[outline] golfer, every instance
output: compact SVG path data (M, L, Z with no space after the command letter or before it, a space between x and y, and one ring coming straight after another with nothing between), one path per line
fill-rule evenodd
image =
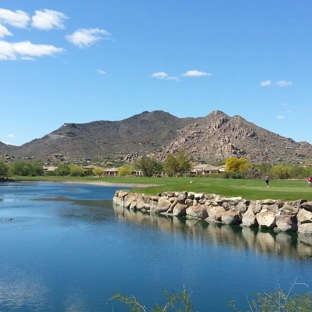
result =
M265 183L266 187L269 187L270 176L269 178L268 174L265 178Z

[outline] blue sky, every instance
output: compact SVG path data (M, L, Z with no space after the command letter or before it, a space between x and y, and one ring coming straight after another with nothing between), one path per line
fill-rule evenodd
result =
M7 144L20 145L45 135L57 129L65 123L85 123L100 120L118 121L146 111L162 110L178 117L203 117L215 110L221 110L230 116L239 115L259 126L294 140L312 142L311 132L312 120L312 36L312 1L302 0L136 0L92 0L88 1L60 0L47 1L43 0L1 0L0 5L0 98L1 108L0 141Z

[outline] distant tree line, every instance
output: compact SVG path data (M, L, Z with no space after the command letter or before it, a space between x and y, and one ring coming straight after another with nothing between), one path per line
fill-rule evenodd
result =
M273 165L268 163L258 164L252 164L245 158L229 157L225 162L225 172L217 175L219 177L238 179L249 179L262 178L267 175L274 179L303 179L312 176L312 166L289 165L285 164ZM134 164L125 164L118 169L118 176L127 176L132 175L134 171L141 171L144 177L160 176L165 175L168 177L189 175L192 168L192 162L186 153L182 151L168 154L164 162L161 162L152 157L146 156L141 157ZM31 161L18 161L8 164L0 157L0 178L7 178L13 176L40 176L44 175L57 176L69 176L76 177L93 176L102 177L105 169L98 167L90 169L77 164L60 164L55 171L44 172L42 163Z
M225 178L234 178L238 179L245 178L261 178L268 175L272 178L277 179L302 179L312 175L312 166L289 165L285 164L273 165L268 163L258 164L252 164L245 158L230 157L226 161Z
M142 171L144 176L148 177L152 177L156 173L165 173L168 177L177 176L183 176L191 170L192 164L190 160L186 154L182 151L178 151L176 155L172 154L168 154L165 161L162 163L153 158L145 156L139 159L134 165L135 168Z

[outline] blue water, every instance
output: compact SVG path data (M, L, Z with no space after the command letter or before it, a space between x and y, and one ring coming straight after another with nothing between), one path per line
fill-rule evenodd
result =
M280 287L287 291L296 280L295 292L310 291L304 283L312 287L312 237L281 233L277 235L271 232L238 227L224 226L202 222L132 212L113 205L111 200L116 190L122 188L90 185L32 182L19 183L0 183L0 311L130 311L124 304L109 299L117 292L126 295L132 295L149 308L156 302L164 303L164 289L171 293L180 293L184 288L189 291L196 311L233 311L228 305L228 300L235 300L237 306L245 311L255 292L273 291Z

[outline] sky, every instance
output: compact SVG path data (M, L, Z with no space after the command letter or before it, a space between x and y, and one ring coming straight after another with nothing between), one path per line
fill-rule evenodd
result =
M258 126L296 141L306 141L312 144L311 128L312 124L312 1L304 0L83 0L0 0L0 141L6 144L20 145L42 137L59 128L65 123L85 123L102 120L118 121L146 111L162 110L178 117L204 117L218 109L232 117L238 115Z

